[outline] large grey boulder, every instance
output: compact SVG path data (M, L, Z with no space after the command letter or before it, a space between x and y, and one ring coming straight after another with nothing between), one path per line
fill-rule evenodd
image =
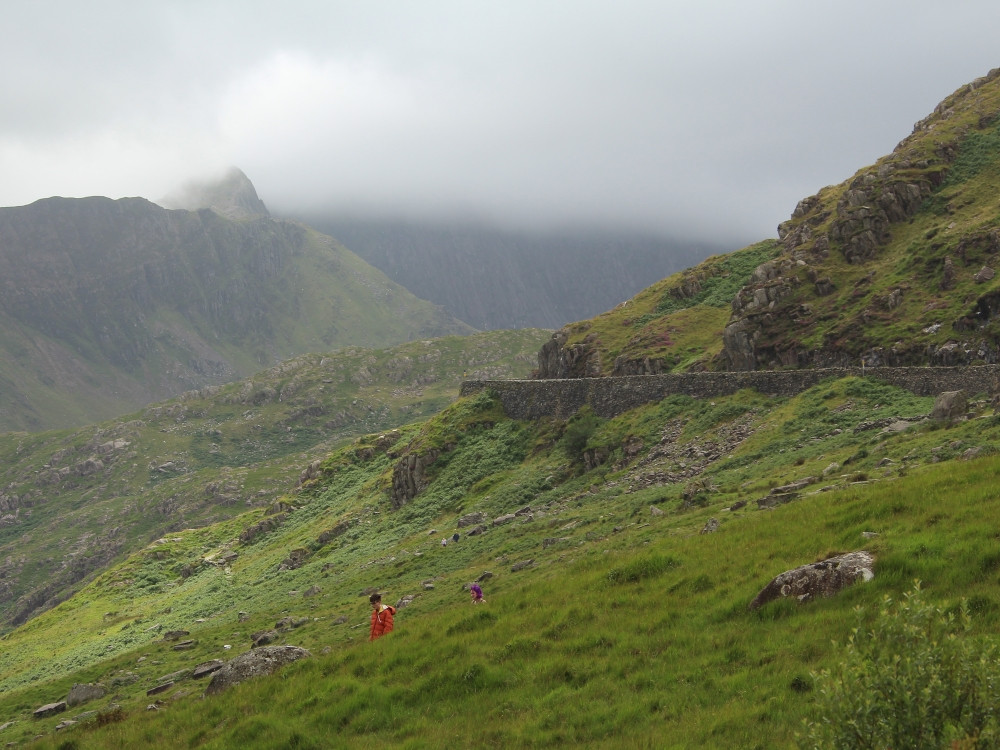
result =
M857 581L868 581L874 577L873 567L875 559L873 555L866 551L857 551L834 557L781 573L763 588L749 605L750 610L754 610L777 598L793 596L800 601L806 601L817 596L831 596L843 588Z
M964 391L960 390L956 391L950 391L939 394L935 401L930 417L936 420L953 421L965 415L967 408L967 398Z
M86 703L93 700L102 698L107 693L105 686L99 683L90 683L86 684L74 684L67 696L65 700L68 707L72 707Z
M251 678L270 674L283 665L312 655L308 650L295 646L284 645L280 646L264 646L240 655L215 672L206 690L206 694L218 694L233 686Z

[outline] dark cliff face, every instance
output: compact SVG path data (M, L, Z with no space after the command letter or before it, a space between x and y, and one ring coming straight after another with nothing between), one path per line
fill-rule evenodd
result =
M224 336L235 343L265 338L273 333L267 312L267 298L276 296L273 286L294 254L302 251L304 232L300 227L262 219L237 225L211 212L168 211L142 199L111 200L103 198L73 200L53 198L22 208L0 209L0 289L0 310L12 320L52 338L73 342L83 356L95 346L106 359L123 368L134 368L156 345L156 331L143 324L149 315L163 309L187 317L202 337Z
M237 379L277 361L308 351L325 351L344 345L384 346L414 338L470 331L469 327L406 292L332 240L303 225L259 216L231 220L214 210L168 210L140 198L113 200L95 197L83 199L50 198L22 207L0 209L0 381L13 385L0 394L0 429L37 429L96 421L203 385Z

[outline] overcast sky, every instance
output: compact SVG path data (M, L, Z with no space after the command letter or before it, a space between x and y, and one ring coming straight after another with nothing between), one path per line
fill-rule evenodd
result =
M498 223L599 223L743 243L772 236L801 198L843 180L888 152L945 96L1000 64L1000 4L993 0L648 0L419 0L255 0L91 1L4 2L4 37L0 50L0 206L22 205L50 195L161 198L183 183L239 166L274 214L322 210L435 218L479 218Z

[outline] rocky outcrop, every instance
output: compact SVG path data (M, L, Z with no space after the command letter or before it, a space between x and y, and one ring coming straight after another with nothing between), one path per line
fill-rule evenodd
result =
M390 495L391 504L394 509L400 508L407 504L423 490L429 483L427 476L427 470L441 455L442 451L437 449L429 449L422 453L414 452L401 456L393 468ZM445 451L450 450L450 446L446 446Z
M859 551L833 557L788 571L777 576L763 588L749 605L750 610L754 610L775 599L782 597L795 597L802 603L818 596L830 597L845 587L858 581L868 581L874 577L873 569L875 558L869 551Z
M287 520L288 513L280 513L265 518L253 525L245 529L239 536L239 541L243 544L249 544L262 535L277 528Z
M834 292L834 284L821 268L831 252L839 253L850 265L862 265L874 260L892 238L892 227L913 217L941 184L958 153L957 142L936 142L933 151L925 148L929 131L938 130L957 110L967 108L966 94L1000 76L996 69L944 102L933 115L915 126L913 135L899 144L893 153L840 186L826 189L799 202L789 220L778 226L778 236L783 248L783 257L762 265L733 301L733 313L724 333L723 352L716 362L726 369L835 366L846 363L847 353L839 351L835 339L807 349L790 339L810 321L808 311L802 311L809 292L820 298ZM897 352L883 353L879 364L959 364L982 358L955 359L956 352L912 351L903 346ZM953 251L965 266L968 254L989 245L989 232L959 240ZM958 265L950 254L944 257L937 286L943 291L955 287ZM982 349L975 341L955 342L958 350ZM982 284L992 276L988 267L980 271L975 280ZM865 324L878 311L865 310L858 321ZM880 301L891 309L900 303L898 297ZM804 279L812 284L811 290L795 290ZM993 115L979 119L980 129L992 122ZM960 140L966 130L960 130L949 137ZM865 290L854 290L859 297ZM897 359L887 362L886 355Z
M538 354L538 363L537 378L544 379L577 378L582 377L601 377L601 352L593 345L594 339L586 336L581 343L565 346L569 336L569 330L565 328L553 334L551 339L544 344Z
M221 693L227 689L248 679L271 674L284 665L311 656L310 652L300 647L286 645L282 646L262 646L235 658L215 672L206 690L206 694L212 695Z

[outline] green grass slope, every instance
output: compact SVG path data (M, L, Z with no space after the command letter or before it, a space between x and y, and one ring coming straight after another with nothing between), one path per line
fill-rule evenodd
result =
M791 400L744 392L706 402L675 396L607 421L582 412L567 422L522 423L506 419L489 393L458 401L427 421L364 437L329 454L275 516L260 508L204 528L171 532L106 571L67 601L3 636L0 660L0 739L21 743L38 735L37 747L359 747L381 741L404 747L794 747L803 719L813 717L819 695L813 672L836 665L858 616L870 620L884 595L899 597L921 579L927 599L948 610L967 598L975 619L968 639L996 638L1000 625L999 558L995 528L1000 420L985 402L974 402L970 419L949 426L924 419L932 402L864 378L827 381ZM780 599L752 612L747 605L775 574L834 554L863 549L876 555L875 579L809 603ZM279 642L306 647L313 656L213 697L203 695L206 682L190 677L195 664L248 651L252 634L275 628ZM400 604L394 633L373 644L367 642L368 590ZM106 695L55 717L32 719L34 708L63 698L74 683L104 684ZM484 513L483 531L442 547L463 514ZM768 509L776 487L802 481L798 495ZM181 651L161 636L169 630L188 630L191 648ZM463 585L482 579L487 603L473 606ZM399 476L408 470L419 491L399 495ZM714 517L718 530L701 533Z
M462 377L524 377L535 360L534 352L549 333L531 329L417 341L386 349L347 348L325 355L304 355L261 372L249 380L192 391L172 401L155 404L123 418L76 430L0 434L0 621L17 624L60 601L104 566L170 531L222 521L251 508L267 507L292 489L310 462L358 434L387 429L436 413L456 398Z

